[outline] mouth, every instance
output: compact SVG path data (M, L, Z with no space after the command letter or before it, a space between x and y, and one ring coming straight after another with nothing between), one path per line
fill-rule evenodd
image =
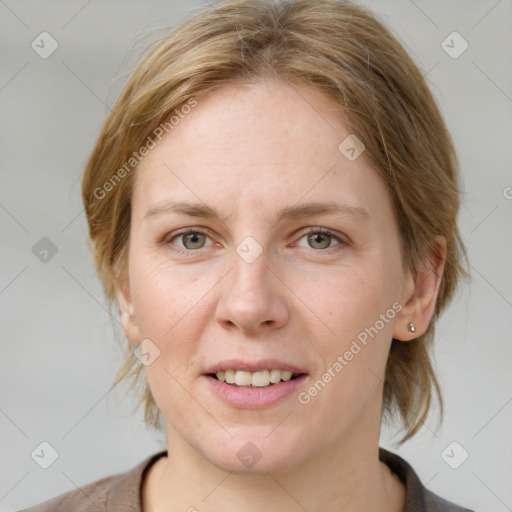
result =
M216 371L203 374L202 377L210 392L230 406L236 409L258 409L271 407L288 397L295 395L306 385L310 374L302 372L293 372L289 370L271 369L257 370L252 372L247 370L221 370L216 367Z
M270 358L251 361L234 358L218 362L206 367L201 377L203 382L207 385L208 393L211 393L226 404L237 409L258 409L271 407L292 396L307 385L310 375L303 366L299 366L276 358Z

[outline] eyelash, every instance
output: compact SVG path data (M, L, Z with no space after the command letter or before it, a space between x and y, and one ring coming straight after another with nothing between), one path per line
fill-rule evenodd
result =
M317 249L309 248L313 251L331 254L334 250L338 250L349 245L349 241L324 228L317 227L303 233L299 240L308 235L316 233L325 234L339 242L337 245L324 249ZM190 234L201 234L209 237L208 233L198 228L189 228L173 235L174 236L165 236L161 243L166 246L171 245L171 241L177 238ZM194 250L195 249L183 249L175 246L171 249L180 255L191 256L205 247Z

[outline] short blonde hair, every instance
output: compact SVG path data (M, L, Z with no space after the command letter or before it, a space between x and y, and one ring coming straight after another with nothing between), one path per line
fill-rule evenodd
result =
M344 123L366 145L365 156L388 186L399 228L403 265L414 272L418 264L427 262L437 234L447 239L447 257L434 314L427 332L411 342L392 341L386 369L383 398L383 415L389 419L399 415L405 430L403 441L414 435L425 421L435 393L442 413L442 398L428 350L433 340L435 321L451 300L460 277L469 275L464 265L465 252L456 221L459 207L458 164L454 145L432 94L418 68L394 35L367 9L347 1L323 0L303 0L276 2L269 0L226 0L206 9L182 23L147 48L105 121L83 175L82 193L97 270L110 306L116 298L116 287L126 273L133 182L137 162L130 160L138 149L155 142L155 130L186 105L226 82L245 83L264 80L277 80L309 86L334 102ZM143 389L137 407L144 402L146 424L161 428L159 411L147 382L143 379ZM145 369L132 354L132 347L128 343L125 360L114 382L130 377L134 386Z

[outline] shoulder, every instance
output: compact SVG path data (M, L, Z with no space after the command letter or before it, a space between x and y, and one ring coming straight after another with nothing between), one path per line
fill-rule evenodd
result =
M425 488L425 497L426 509L424 510L435 512L473 512L472 510L465 508L459 506L449 501L444 499L430 491Z
M152 464L161 457L165 456L167 452L160 452L145 459L129 471L109 476L70 491L37 505L24 509L18 512L68 512L72 511L89 512L111 512L121 510L128 512L141 512L140 491L143 476Z
M112 487L122 476L121 474L104 478L86 485L78 489L72 490L40 504L24 509L19 512L55 512L76 510L80 510L84 512L95 510L96 512L105 510L106 495Z
M414 470L409 463L399 456L380 447L379 452L379 459L388 465L393 472L397 475L406 487L406 504L404 512L473 512L472 510L461 507L435 494L431 491L425 488Z

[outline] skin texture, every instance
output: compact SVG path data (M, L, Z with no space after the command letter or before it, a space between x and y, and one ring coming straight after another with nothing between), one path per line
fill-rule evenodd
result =
M304 86L264 82L256 84L228 84L202 97L189 115L152 150L139 166L133 191L128 273L117 287L121 320L126 337L135 344L149 337L159 348L160 356L145 370L153 395L166 420L168 457L157 462L144 481L143 509L153 512L196 510L293 511L398 511L404 508L404 487L377 458L384 372L392 337L408 341L424 333L432 316L444 263L444 253L439 255L435 272L425 270L414 277L402 267L397 226L386 185L362 156L351 162L337 148L349 132L327 99ZM305 369L310 374L302 389L307 389L350 347L353 340L397 302L403 307L308 404L300 404L295 393L266 408L253 410L231 407L211 392L201 375L210 364L229 358L252 360L275 358ZM277 221L276 212L286 206L297 206L311 201L340 203L366 209L367 219L345 214L327 214ZM168 200L202 202L220 212L224 220L166 213L143 218L148 210ZM250 235L263 250L259 257L249 264L235 250ZM261 459L252 467L243 466L236 454L249 441L261 451ZM176 231L191 227L204 231L193 239L176 236ZM334 236L308 237L308 232L320 227L330 230ZM417 331L411 334L407 326L412 319Z

